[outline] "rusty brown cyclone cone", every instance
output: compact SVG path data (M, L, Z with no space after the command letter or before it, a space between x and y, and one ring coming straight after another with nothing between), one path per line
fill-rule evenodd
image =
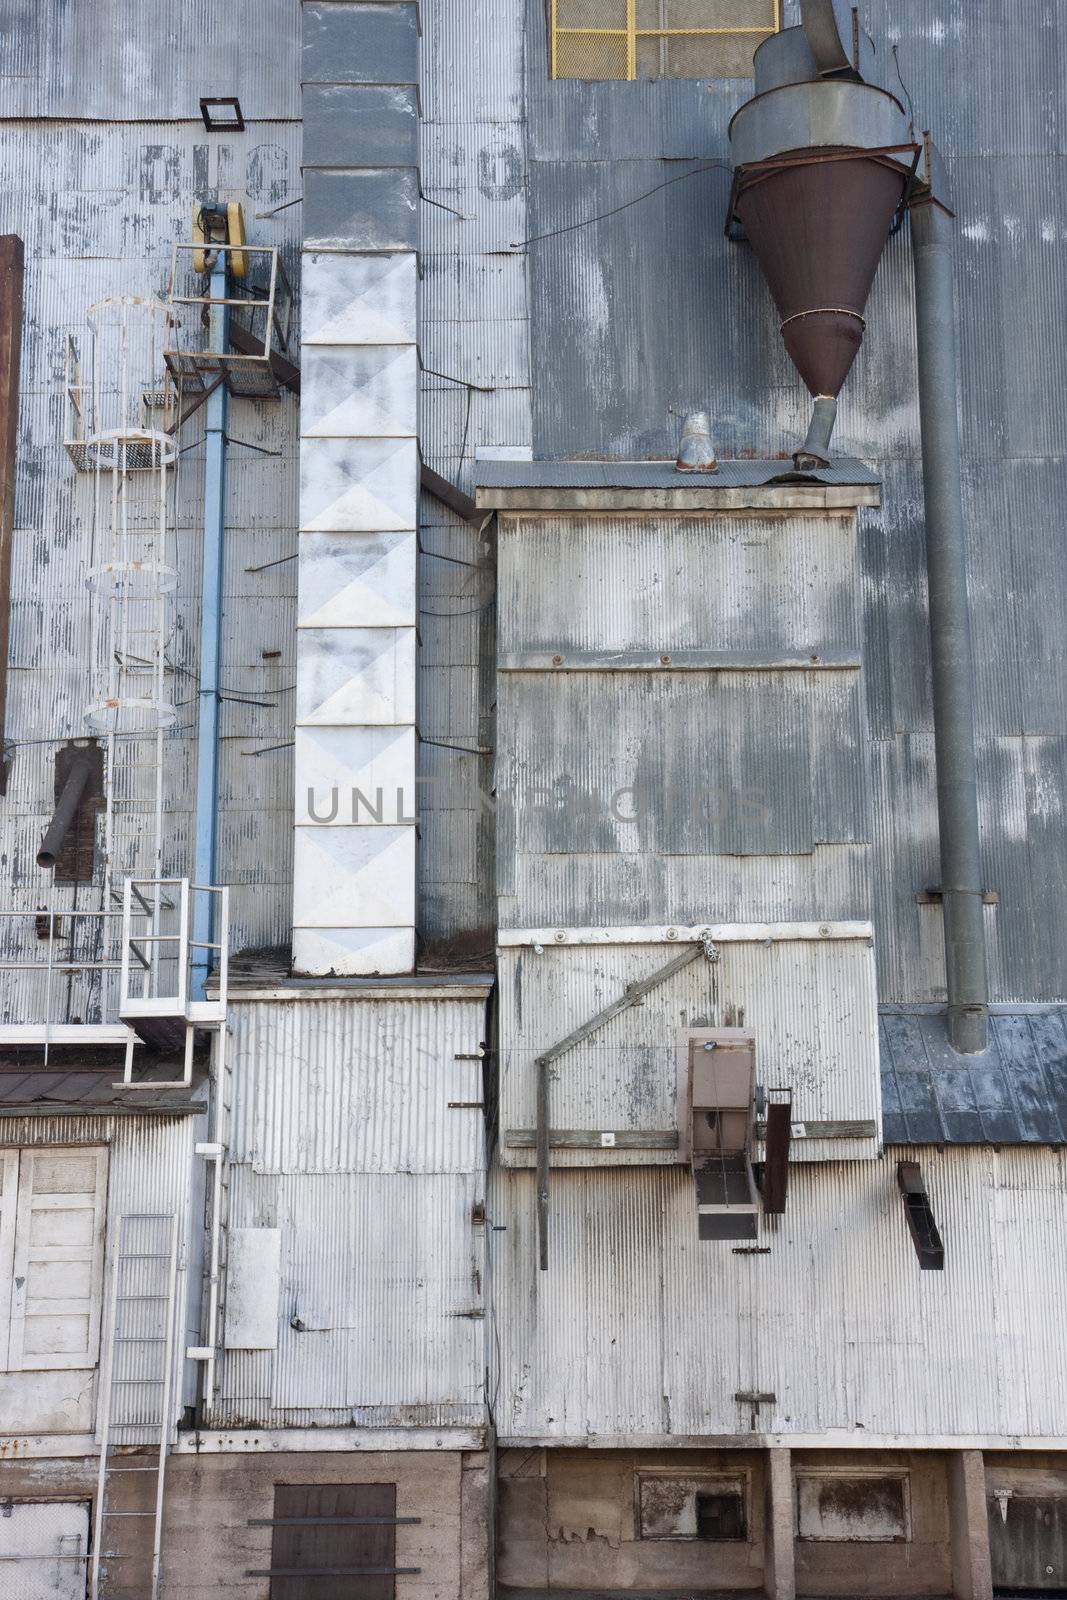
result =
M838 396L862 341L864 307L905 181L901 170L884 161L862 155L841 158L829 149L814 149L783 166L765 162L744 172L735 208L764 273L780 314L785 347L812 395Z

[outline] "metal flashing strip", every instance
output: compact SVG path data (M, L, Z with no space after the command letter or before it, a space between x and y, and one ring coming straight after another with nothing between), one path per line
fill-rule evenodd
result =
M683 943L710 940L714 943L754 943L771 944L781 942L834 940L874 940L873 924L868 921L836 921L823 923L807 922L784 922L741 924L667 925L599 928L552 928L500 929L497 936L498 947Z
M673 461L621 461L477 460L478 492L496 489L583 488L596 489L692 488L713 490L765 486L790 469L790 462L783 459L721 461L714 473L687 473L681 482ZM813 486L879 487L880 481L876 473L857 459L841 458L828 467L808 474Z
M418 1451L464 1451L485 1449L488 1432L483 1428L329 1428L238 1429L201 1431L180 1434L173 1446L173 1453L188 1455L221 1454L294 1454L356 1451L382 1453Z
M699 1449L743 1450L766 1449L846 1449L851 1451L902 1450L918 1452L979 1450L990 1451L1061 1450L1067 1447L1067 1436L1037 1436L1014 1433L990 1434L956 1434L939 1432L926 1435L917 1434L869 1433L858 1427L854 1431L846 1429L792 1433L749 1431L727 1434L692 1434L602 1433L553 1436L537 1434L497 1436L497 1451L509 1449L598 1450L634 1449L670 1452Z
M679 1148L678 1130L610 1130L554 1129L549 1131L548 1144L553 1149L651 1149L670 1150ZM507 1148L524 1149L536 1147L538 1135L535 1128L523 1129L506 1129L502 1140Z
M442 978L420 984L409 978L392 982L386 980L354 979L350 982L298 980L290 984L270 984L251 986L245 989L231 987L229 995L230 1005L257 1002L288 1003L298 1001L409 1001L432 1002L451 1001L466 1002L484 999L489 995L495 980L493 976L480 974L475 977Z
M825 468L798 475L785 460L721 461L716 471L679 474L672 461L479 461L476 500L479 509L505 512L536 511L673 510L682 511L754 509L845 510L880 504L880 479L861 462L844 458Z
M682 649L666 654L644 651L592 651L567 654L542 652L506 655L498 661L498 671L510 672L669 671L720 672L785 671L800 672L827 670L859 671L863 664L859 652L834 650L808 653L728 650L704 650Z
M508 532L507 518L524 514L650 512L698 513L754 510L783 512L850 513L858 507L880 507L881 499L879 486L826 484L819 481L794 481L743 486L716 486L710 481L692 482L693 474L686 474L686 482L647 487L541 488L479 487L475 498L479 510L499 512L506 521L501 531Z

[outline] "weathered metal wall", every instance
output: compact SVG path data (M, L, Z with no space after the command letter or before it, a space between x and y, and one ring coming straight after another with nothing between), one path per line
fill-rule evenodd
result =
M531 422L525 253L514 246L526 233L525 17L519 0L486 0L473 10L467 0L442 0L423 8L420 257L420 345L422 361L419 431L423 460L470 493L476 452L529 451ZM495 619L492 543L425 492L420 506L419 690L421 851L419 868L420 932L430 938L473 932L480 950L492 949L492 667Z
M85 582L93 524L91 475L77 474L61 445L65 426L64 349L68 331L85 343L85 312L94 301L116 294L165 296L173 243L188 238L194 201L204 197L242 200L251 239L281 246L292 270L300 228L298 206L259 222L253 215L300 194L299 96L296 71L297 19L281 0L226 8L198 0L161 33L142 7L120 0L78 9L56 2L11 7L0 87L0 228L23 236L27 257L12 609L9 737L14 741L4 806L0 905L31 910L48 898L53 886L33 858L52 805L53 752L59 741L87 733L83 712L89 696L91 603ZM295 637L296 401L288 395L275 403L231 402L222 678L219 879L232 885L232 940L236 948L287 941L291 874L293 670ZM168 687L178 718L165 743L166 799L164 871L191 869L203 471L202 414L184 429L175 500L178 579ZM118 855L147 868L142 842L152 836L151 772L135 774L134 806L117 819ZM199 119L198 97L239 92L247 122L244 133L208 134ZM5 978L4 1016L23 1021L31 1014L34 977ZM16 956L24 946L26 929L5 924L5 955ZM59 889L54 904L72 903L72 891ZM92 898L83 887L75 903L84 907Z
M551 1070L551 1128L619 1135L616 1148L552 1151L553 1166L674 1165L679 1156L668 1140L678 1129L678 1046L684 1029L746 1026L756 1031L758 1083L765 1086L792 1085L794 1123L865 1123L864 1132L837 1130L834 1137L795 1139L793 1161L876 1155L881 1121L874 960L870 939L857 926L851 938L789 937L769 928L718 942L713 963L702 955L562 1057ZM576 944L507 947L499 952L501 1049L499 1069L500 1158L503 1165L533 1166L537 1057L621 997L629 984L645 980L678 954L677 943Z
M690 1177L671 1168L553 1173L551 1192L552 1261L548 1272L537 1271L535 1174L499 1173L491 1189L492 1239L494 1410L502 1442L644 1443L750 1433L752 1406L734 1397L752 1391L775 1397L759 1407L752 1442L817 1436L819 1442L866 1443L900 1437L1067 1441L1067 1400L1061 1331L1067 1312L1067 1274L1061 1254L1040 1249L1040 1241L1056 1236L1067 1193L1065 1156L1047 1150L908 1151L920 1161L947 1254L944 1273L919 1271L891 1160L793 1169L786 1216L765 1220L761 1255L697 1241Z
M281 1284L262 1286L273 1330L268 1348L224 1349L213 1426L360 1425L390 1427L480 1425L483 1415L483 1303L485 1158L480 1047L485 1037L485 983L472 980L446 994L430 986L424 996L383 992L238 1000L232 1007L233 1116L228 1171L228 1229L278 1229L281 1233Z
M1067 351L1053 331L1065 294L1063 163L1060 154L1065 85L1058 65L1066 19L1031 0L1007 13L995 5L932 11L922 0L872 0L861 17L885 54L897 47L886 76L947 156L956 192L965 502L971 537L970 581L977 643L981 794L987 885L1002 897L990 912L993 988L997 999L1048 999L1067 995L1067 946L1050 935L1067 880L1067 842L1062 809L1067 753L1067 668L1061 636L1067 581L1058 534L1067 481L1059 402L1067 386ZM778 338L773 304L749 247L726 242L721 231L729 188L727 122L751 90L747 82L580 83L548 81L543 0L527 0L529 267L535 455L674 456L682 411L706 406L721 456L785 452L804 432L808 400ZM940 999L939 908L919 907L914 896L937 878L937 837L925 615L925 578L910 253L906 232L891 240L870 297L865 344L844 391L835 448L874 463L885 481L882 511L863 513L865 643L877 837L877 916L882 998L901 1002Z
M501 514L497 769L499 914L502 927L679 922L863 919L870 916L870 822L865 701L862 689L855 514L783 510L539 516Z

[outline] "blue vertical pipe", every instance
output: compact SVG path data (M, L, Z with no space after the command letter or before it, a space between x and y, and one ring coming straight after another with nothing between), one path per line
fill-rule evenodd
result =
M194 883L205 885L216 883L217 853L220 679L224 549L227 388L222 382L206 400L206 447L202 560L201 565L201 612L197 744ZM213 953L203 946L214 938L214 895L193 895L192 999L203 1000ZM223 353L228 350L229 308L225 305L211 305L209 319L209 349ZM210 275L210 296L213 301L227 298L227 253L219 251Z

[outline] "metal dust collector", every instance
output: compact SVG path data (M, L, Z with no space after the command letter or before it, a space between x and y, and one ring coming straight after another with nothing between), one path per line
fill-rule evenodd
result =
M755 94L731 119L729 134L735 171L729 225L740 226L753 247L777 307L784 346L816 402L806 440L793 457L798 471L827 465L837 399L863 339L866 302L893 220L904 204L918 155L901 102L874 80L874 46L860 28L856 10L830 0L801 0L802 24L769 37L754 54Z

